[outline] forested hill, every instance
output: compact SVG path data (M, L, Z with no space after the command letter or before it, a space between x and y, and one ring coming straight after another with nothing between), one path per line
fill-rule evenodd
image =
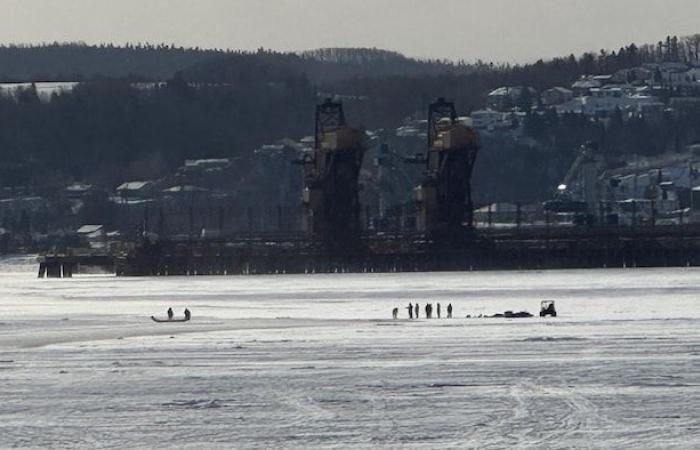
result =
M450 74L461 74L470 73L478 69L478 64L468 64L463 61L455 62L444 60L423 60L407 57L398 52L369 48L324 48L300 53L301 57L308 61L315 61L320 62L332 69L328 75L320 78L321 80L338 79L345 79L359 77L371 77L375 78L393 76L416 76Z
M129 77L146 80L163 80L171 78L176 72L204 63L210 67L218 67L222 62L247 67L251 62L283 67L287 70L306 73L313 81L325 82L358 77L379 77L397 75L424 75L444 73L465 73L473 70L473 66L445 61L412 59L395 52L373 49L338 48L309 51L298 54L268 51L261 49L255 52L175 47L167 45L89 45L77 43L63 44L55 43L40 46L6 45L0 46L0 81L72 81L104 77Z
M35 46L13 45L0 45L0 81L78 81L99 77L121 77L134 76L142 79L157 80L168 79L176 72L203 60L224 54L224 52L213 50L187 49L164 45L128 45L124 46L104 45L95 46L75 43L67 44L54 44Z

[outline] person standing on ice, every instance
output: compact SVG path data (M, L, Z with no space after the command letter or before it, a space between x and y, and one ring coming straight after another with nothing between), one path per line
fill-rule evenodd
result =
M168 319L171 320L173 319L174 314L172 308L168 308L167 313Z
M418 319L419 317L419 305L417 302L414 307L415 318Z
M395 307L394 309L393 307L392 313L393 319L396 320L398 315L398 312L399 308Z
M185 308L184 312L185 320L190 320L191 316L189 309Z
M409 317L409 319L413 319L413 306L410 302L407 308Z
M437 318L440 319L441 317L441 307L440 303L437 303L437 308L436 310L437 314Z
M447 307L447 318L452 318L452 306L450 302Z
M432 308L431 304L427 303L426 302L425 309L425 315L427 319L431 319Z

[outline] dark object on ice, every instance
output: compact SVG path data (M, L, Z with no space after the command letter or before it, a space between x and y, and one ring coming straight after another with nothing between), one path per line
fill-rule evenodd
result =
M186 322L190 320L189 316L187 316L183 318L178 319L172 318L158 318L154 316L151 316L151 319L155 322L161 323L170 322Z
M441 307L440 303L437 303L437 307L436 310L437 314L437 318L440 319L441 317Z
M452 318L452 306L450 302L447 307L447 318Z
M530 313L526 311L522 311L515 313L511 311L506 311L504 314L506 318L527 318L532 317L534 316Z
M432 318L432 304L427 303L425 306L425 312L427 320Z
M392 311L392 315L394 320L397 319L398 313L398 308L394 307Z
M185 308L184 312L184 316L186 320L190 320L191 316L189 309Z
M417 302L414 307L415 318L418 319L419 317L419 305Z
M541 304L540 317L544 317L548 316L557 317L557 313L555 307L555 302L550 300L545 300L541 302Z
M167 313L168 319L173 319L174 315L172 308L168 308Z
M532 317L534 316L530 313L526 311L522 311L514 313L513 311L506 311L502 314L495 314L490 317L495 318L527 318Z
M407 308L409 316L409 319L413 319L413 306L410 302Z

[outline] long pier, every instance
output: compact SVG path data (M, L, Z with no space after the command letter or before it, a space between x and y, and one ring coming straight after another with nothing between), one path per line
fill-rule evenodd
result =
M301 234L247 234L218 239L188 240L162 240L152 243L145 241L130 252L121 254L47 255L40 258L39 277L71 277L78 267L94 265L106 268L121 276L218 275L232 275L314 273L447 271L624 267L700 266L700 226L694 225L649 227L527 227L504 229L480 229L459 239L448 241L418 233L389 233L364 235L358 248L340 255L327 252L320 243Z

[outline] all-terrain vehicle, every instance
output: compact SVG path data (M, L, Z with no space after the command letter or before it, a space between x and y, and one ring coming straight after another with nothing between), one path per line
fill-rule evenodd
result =
M545 300L541 302L541 304L540 317L544 317L548 316L557 317L557 313L555 307L555 302L551 300Z

